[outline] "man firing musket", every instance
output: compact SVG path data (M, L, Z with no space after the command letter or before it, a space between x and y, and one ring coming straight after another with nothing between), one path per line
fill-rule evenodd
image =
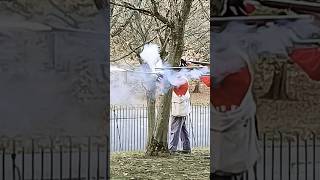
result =
M180 138L182 142L182 149L181 153L191 153L191 149L189 137L189 133L187 129L186 122L191 112L191 107L189 87L190 87L187 77L182 76L178 74L178 78L184 79L184 83L178 86L173 87L172 97L171 112L172 118L171 122L170 137L169 147L170 153L174 154L177 150L178 143ZM194 69L205 68L202 66L191 66L191 63L182 59L181 59L180 63L180 67L168 67L174 70ZM208 63L205 64L208 65ZM200 78L201 79L202 75Z
M191 112L191 106L189 88L189 83L187 78L185 77L180 76L179 78L181 78L185 80L183 84L173 88L172 95L171 113L172 117L171 122L170 135L169 150L171 154L173 154L178 151L177 150L179 139L181 139L182 145L182 153L191 153L191 149L189 137L189 133L187 129L186 122ZM187 64L184 60L181 60L180 65L180 67L184 67L188 65Z

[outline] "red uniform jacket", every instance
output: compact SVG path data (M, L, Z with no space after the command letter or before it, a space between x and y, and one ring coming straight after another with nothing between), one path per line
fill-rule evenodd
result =
M228 111L231 107L231 105L235 105L239 106L247 91L249 87L251 78L248 68L242 68L239 72L228 75L224 80L220 82L218 86L214 88L211 88L211 94L213 98L211 98L212 102L211 103L215 106L225 105ZM290 54L291 59L295 63L307 74L309 78L313 80L320 81L320 48L300 48L293 50ZM201 79L206 85L210 86L210 76L206 76L201 78Z

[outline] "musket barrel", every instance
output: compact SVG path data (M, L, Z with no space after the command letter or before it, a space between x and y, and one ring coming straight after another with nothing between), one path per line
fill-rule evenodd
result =
M159 67L154 69L195 69L204 68L207 66L190 66L188 67L162 67L161 68Z

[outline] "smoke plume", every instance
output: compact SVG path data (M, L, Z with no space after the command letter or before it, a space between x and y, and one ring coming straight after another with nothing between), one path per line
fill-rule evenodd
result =
M146 44L140 54L140 56L144 63L139 67L132 70L126 70L119 67L111 66L111 72L114 76L111 76L111 103L122 104L141 104L144 98L147 94L151 98L156 98L160 95L167 93L170 89L174 87L178 87L186 82L186 80L199 80L202 75L209 73L209 68L206 67L194 69L170 69L171 66L163 62L163 61L160 57L158 45L154 44ZM154 94L145 92L151 92L155 92Z

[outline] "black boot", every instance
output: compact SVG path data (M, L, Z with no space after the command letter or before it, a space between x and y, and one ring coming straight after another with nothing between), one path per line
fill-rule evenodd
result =
M210 179L213 180L232 180L233 176L222 176L212 173L210 175Z

